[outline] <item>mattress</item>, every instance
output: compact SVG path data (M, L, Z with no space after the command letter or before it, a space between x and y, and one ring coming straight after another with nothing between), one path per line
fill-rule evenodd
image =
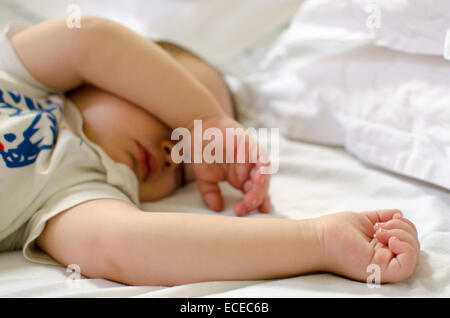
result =
M89 279L80 275L72 268L36 264L26 261L20 251L0 253L0 297L212 297L242 298L250 297L450 297L450 191L443 187L398 173L360 159L341 145L329 145L310 142L282 134L279 141L279 170L271 176L270 194L272 202L271 212L267 214L250 213L249 218L282 218L297 219L310 218L334 212L396 208L402 210L405 216L416 224L421 245L420 263L411 277L399 283L376 286L351 280L328 273L316 273L287 278L257 281L218 281L189 284L174 287L152 286L129 286L102 279ZM283 30L301 1L284 1L273 28L255 32L253 42L243 41L225 54L212 54L211 58L226 71L240 72L240 77L253 70L272 44L275 36ZM205 207L197 190L193 183L179 190L171 196L157 202L145 203L143 208L147 211L215 214ZM24 1L6 1L1 23L10 16L29 23L47 17L44 13L45 5L32 7ZM224 215L233 215L233 206L241 197L241 193L224 183L220 185L225 198ZM198 46L200 52L214 53L214 48L204 48ZM251 10L239 12L242 16L252 17ZM195 47L198 42L185 40L187 44ZM243 124L253 125L249 117ZM266 2L275 6L278 0Z

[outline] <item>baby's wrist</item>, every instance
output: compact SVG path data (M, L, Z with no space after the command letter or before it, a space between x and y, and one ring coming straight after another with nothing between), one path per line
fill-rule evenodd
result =
M322 227L320 218L310 218L312 219L294 220L297 222L299 229L299 238L298 245L300 246L299 253L299 263L303 267L303 272L310 272L323 271L327 266L326 254L324 248L322 232Z
M324 221L325 221L323 217L317 217L309 220L311 222L311 226L314 230L314 241L316 250L317 266L318 271L328 271L331 264L330 263L328 252L326 249L325 235L324 228Z

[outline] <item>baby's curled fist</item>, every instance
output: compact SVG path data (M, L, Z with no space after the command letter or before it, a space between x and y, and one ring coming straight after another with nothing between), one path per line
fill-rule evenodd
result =
M221 181L226 181L236 188L242 191L244 195L243 200L237 203L234 208L235 215L240 216L246 215L251 211L257 209L262 213L268 213L270 208L270 201L268 193L270 175L268 174L270 163L264 149L259 145L254 137L250 134L245 133L245 128L235 120L228 116L223 116L210 118L202 121L202 128L203 132L209 128L215 128L222 134L223 158L222 163L218 162L208 163L204 160L200 163L193 163L193 169L199 190L205 203L214 211L222 211L224 206L223 199L218 183ZM236 132L233 136L234 140L232 149L233 161L225 157L230 153L230 149L226 149L227 145L227 128L232 129ZM253 158L250 153L252 149L256 149L256 158ZM203 148L212 141L205 141L202 137ZM194 148L195 138L192 138L192 149ZM245 158L244 162L238 161L238 158ZM240 146L243 141L245 143L245 147ZM240 131L245 134L236 134ZM244 135L244 138L237 137Z

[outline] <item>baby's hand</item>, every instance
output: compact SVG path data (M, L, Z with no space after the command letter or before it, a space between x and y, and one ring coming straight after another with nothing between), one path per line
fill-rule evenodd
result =
M244 194L243 200L237 203L234 208L235 215L242 216L257 208L260 212L265 213L269 212L270 206L270 201L268 193L269 185L269 174L263 174L261 168L263 167L268 170L270 163L268 163L267 156L262 148L257 145L256 140L249 134L245 140L246 145L245 150L245 163L238 163L237 158L239 149L236 136L233 149L234 158L233 163L226 163L227 145L226 128L240 128L244 130L243 126L233 119L227 116L218 118L213 118L202 122L202 126L203 130L212 127L218 128L221 132L223 137L223 163L205 163L204 159L201 163L192 164L199 190L205 203L214 211L222 211L223 207L223 198L219 187L218 182L226 180L234 187L241 190ZM256 146L258 150L257 162L251 162L249 152L250 146Z
M318 219L319 228L318 233L323 249L324 270L362 281L367 281L369 275L375 274L374 268L380 269L380 283L387 282L397 282L407 278L412 275L419 261L420 246L417 236L417 231L413 223L406 219L399 210L379 210L359 213L353 212L344 212L323 216Z

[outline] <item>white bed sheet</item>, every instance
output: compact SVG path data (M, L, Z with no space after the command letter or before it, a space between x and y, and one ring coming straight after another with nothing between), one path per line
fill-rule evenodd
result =
M27 262L19 251L0 254L0 297L7 297L367 297L450 297L450 191L419 181L395 174L363 163L339 147L324 146L286 139L282 136L280 146L280 170L272 176L270 191L273 207L270 215L253 214L247 217L307 218L345 210L361 211L382 208L400 208L417 226L422 247L420 264L411 278L400 283L383 285L379 288L369 288L367 284L324 273L264 281L238 281L198 283L174 287L147 286L143 287L127 286L106 280L82 278L74 281L73 273L60 266L46 266ZM145 205L145 210L152 211L213 213L205 208L194 184L190 184L170 197L155 203ZM265 49L255 47L238 58L227 61L222 59L221 64L225 69L244 72L255 66ZM240 193L225 184L223 190L226 200L225 215L232 215L233 204L240 198ZM18 16L19 20L33 22L29 17ZM10 5L9 9L13 14L16 7Z
M322 146L287 140L282 138L280 144L280 171L272 177L270 191L274 208L270 216L253 213L250 217L307 218L345 210L361 211L379 208L398 208L417 225L421 247L421 262L412 277L400 283L383 285L379 288L371 288L365 283L357 282L326 273L305 275L296 277L263 281L238 281L198 283L174 287L133 287L99 279L87 279L82 277L77 282L64 267L38 265L27 262L18 251L0 254L0 296L7 297L450 297L450 192L440 188L366 165L357 160L340 148ZM213 213L206 210L193 183L170 197L155 203L144 205L147 210L159 211ZM235 190L224 183L223 188L227 204L224 214L231 215L233 205L241 195Z

